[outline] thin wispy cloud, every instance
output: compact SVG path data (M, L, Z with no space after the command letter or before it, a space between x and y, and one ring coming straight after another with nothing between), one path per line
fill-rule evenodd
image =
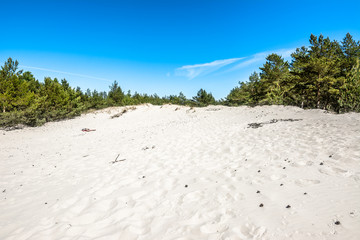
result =
M175 75L180 76L184 76L189 79L193 79L197 77L208 75L215 72L219 73L224 73L239 70L249 66L253 66L258 65L266 61L265 59L267 55L272 54L270 53L275 53L282 56L286 60L288 60L290 56L296 49L281 49L279 50L262 52L249 56L245 57L217 60L209 63L189 65L183 66L175 70Z
M175 75L180 76L184 76L190 79L194 79L195 77L202 76L209 74L218 70L230 64L232 64L236 62L241 60L243 58L232 58L230 59L218 60L208 63L201 64L189 65L183 66L175 70Z
M51 69L37 67L31 66L20 65L19 67L21 68L30 69L38 70L43 71L49 72L56 73L64 74L78 77L92 79L104 81L108 82L112 82L113 81L108 79L96 77L82 74L68 72Z
M268 51L257 53L256 54L243 58L246 59L246 60L239 63L234 66L227 71L232 71L236 70L241 69L254 64L254 65L259 64L266 61L266 57L270 54L275 53L281 56L286 60L288 60L293 52L295 51L295 48L291 48L293 49L281 49L272 51Z

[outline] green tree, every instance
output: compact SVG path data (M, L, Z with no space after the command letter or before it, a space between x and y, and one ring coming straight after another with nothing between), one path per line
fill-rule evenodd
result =
M328 108L338 109L337 102L340 93L339 89L345 79L341 77L341 56L339 56L340 49L340 45L335 41L331 42L329 38L324 38L321 34L318 38L311 34L310 41L311 46L309 51L308 72L309 79L313 84L313 89L315 92L315 103L317 108L324 107L322 108L330 109Z
M310 48L299 48L292 55L293 60L291 66L291 77L289 82L292 87L293 98L295 103L301 102L301 106L312 107L339 110L338 100L340 92L340 88L344 81L341 71L341 59L342 53L339 42L329 40L329 38L325 38L321 35L317 37L311 34L310 39Z
M42 102L41 109L47 121L60 119L65 117L69 111L70 106L70 95L63 87L55 77L52 81L51 77L44 77L44 84L40 92L40 96L44 97Z
M27 71L18 77L23 81L26 81L28 84L29 91L36 93L38 93L41 87L41 85L39 81L35 79L35 78L31 72Z
M22 70L18 71L18 61L14 61L9 57L5 64L1 67L0 74L0 105L4 113L7 111L18 110L26 108L30 103L34 95L33 93L29 91L29 86L28 82L24 80L24 77L22 77ZM27 76L28 74L24 75Z
M227 102L231 105L246 105L248 104L251 97L250 98L249 83L239 82L240 86L233 88L230 92L226 98Z
M124 93L121 88L118 84L117 81L113 81L115 82L110 86L110 90L108 94L108 98L110 102L110 104L115 105L121 105L123 104L123 100L125 96Z
M264 96L263 91L261 88L261 80L259 75L256 71L250 75L249 80L248 82L239 82L239 87L236 87L231 90L229 94L226 98L226 102L230 103L232 105L254 105L259 103L259 102L263 97Z
M343 60L343 69L345 73L345 76L347 72L348 74L356 64L357 59L360 57L360 42L356 42L353 38L350 33L347 33L345 37L341 43L341 51L342 49L344 59Z
M106 106L106 92L97 92L97 90L93 90L90 100L90 104L89 108L93 108L98 109L103 107Z
M293 104L303 107L311 105L313 82L310 80L308 66L309 59L308 48L304 47L300 47L302 48L297 48L295 52L291 54L292 62L290 68L291 77L290 80L294 84L293 93Z
M183 105L185 105L187 101L187 99L185 95L181 92L180 92L178 96L179 101L178 104Z
M260 92L263 96L260 95L262 98L261 102L272 104L284 104L285 102L286 94L288 90L287 85L289 76L289 63L283 59L280 55L275 54L271 54L266 57L266 63L259 69L261 70L260 77L261 77Z
M340 91L339 105L340 105L342 111L360 111L360 60L356 59L355 65L353 66L352 70L348 73L345 81Z
M198 103L198 104L203 106L204 105L206 106L210 104L215 104L215 99L211 93L207 93L206 90L202 89L200 89L197 94L197 96L193 97L193 100Z

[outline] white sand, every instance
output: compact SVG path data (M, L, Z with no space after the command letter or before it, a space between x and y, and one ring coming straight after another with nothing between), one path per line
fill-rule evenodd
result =
M155 106L140 106L118 118L110 119L113 114L120 112L124 108L114 108L91 113L72 120L46 124L42 127L11 131L0 131L0 239L104 239L232 239L360 239L360 114L353 113L337 115L318 110L304 110L293 107L271 106L251 108L246 107L232 108L214 106L198 109L168 105L163 107ZM256 128L247 128L250 123L290 118L303 120L299 121L281 121ZM95 132L82 133L81 128L95 128ZM119 154L118 162L112 163Z

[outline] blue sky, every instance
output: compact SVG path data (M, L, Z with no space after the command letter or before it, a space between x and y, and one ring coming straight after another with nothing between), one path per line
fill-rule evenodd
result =
M0 38L0 61L2 65L8 57L19 60L22 69L31 71L40 81L47 76L67 79L73 87L79 86L84 90L88 89L107 90L113 81L117 80L124 91L128 90L151 94L156 93L161 96L182 92L189 98L195 95L199 89L203 88L212 93L217 99L225 97L233 87L237 86L239 81L246 81L250 73L262 65L267 54L274 52L278 53L290 60L289 54L297 47L307 46L310 34L323 35L341 41L347 32L351 33L356 40L360 40L359 1L276 1L224 0L142 1L138 0L128 1L75 1L20 1L0 1L1 9L0 20L2 27Z

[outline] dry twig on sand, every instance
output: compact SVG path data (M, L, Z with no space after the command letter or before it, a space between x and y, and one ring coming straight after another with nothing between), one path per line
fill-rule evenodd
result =
M119 162L127 160L125 159L119 159L118 161L118 157L121 155L119 154L118 154L115 160L110 162L111 163L113 164Z

